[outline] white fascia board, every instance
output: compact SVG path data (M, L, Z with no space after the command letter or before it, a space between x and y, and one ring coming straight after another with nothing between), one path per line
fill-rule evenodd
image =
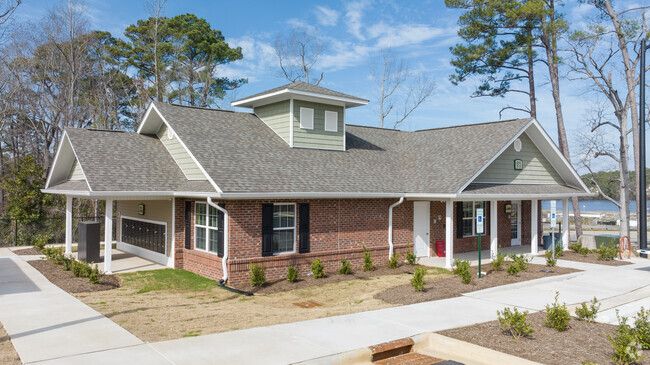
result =
M50 168L47 179L46 180L45 189L49 188L51 181L52 176L54 171L57 166L62 149L62 148L67 137L67 132L64 130L61 140L57 148L54 160Z
M159 116L163 122L174 135L177 138L179 142L190 156L194 162L199 168L206 178L213 186L218 193L222 193L222 191L215 182L205 170L190 150L185 144L180 137L179 134L174 131L170 124L158 110L153 103L151 105L155 111Z
M292 95L304 96L344 103L348 107L362 106L368 104L368 100L355 99L344 97L327 95L323 94L288 89L284 89L272 93L261 95L256 97L248 98L237 101L231 103L232 106L247 107L249 108L254 107L253 102L271 98L285 94L289 97Z
M239 200L252 199L334 199L339 198L344 199L348 198L352 199L357 198L399 198L404 196L404 194L396 193L362 193L328 192L290 192L268 193L258 192L260 193L225 193L221 194L221 199Z
M74 149L74 147L70 140L70 146L74 155L78 165L81 170L84 177L84 181L85 181L88 187L89 191L93 192L92 191L92 189L88 181L87 177L85 173L82 165Z
M59 170L64 167L59 166L59 163L61 163L61 154L66 146L71 150L73 156L82 172L85 181L88 187L89 191L92 191L87 179L86 175L81 164L70 139L65 129L56 152L54 160L51 167L46 181L45 188L46 189L50 187L52 181L51 180L55 170ZM69 168L67 172L69 175Z
M458 189L456 193L459 194L470 184L485 170L522 134L530 125L534 123L534 118L530 118L532 119L506 143L487 163L480 169L463 185Z
M154 104L152 101L149 105L149 106L146 111L141 123L140 124L137 131L135 131L139 134L141 134L144 127L153 108L154 108Z
M463 201L494 200L530 200L534 199L543 200L550 200L567 198L578 197L593 197L592 193L562 193L560 194L459 194L455 200Z
M153 192L149 191L97 191L93 192L89 191L67 190L63 190L41 189L41 192L48 194L69 195L73 196L99 198L103 197L106 198L134 197L143 198L147 197L151 200L158 198L167 199L173 197L200 197L205 198L208 196L216 198L221 198L221 195L214 192L194 192L172 191L157 191Z

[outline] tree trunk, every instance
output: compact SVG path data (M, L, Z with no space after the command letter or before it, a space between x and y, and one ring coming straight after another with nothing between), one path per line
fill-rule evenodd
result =
M527 52L528 70L529 92L530 112L531 118L536 118L536 99L534 77L534 54L532 48L532 43L529 42ZM530 38L531 33L529 28L528 32Z
M621 235L629 237L630 233L629 224L629 185L628 187L629 179L628 154L628 143L626 134L623 132L620 137L620 146L619 150L620 160L619 164L620 190L620 219L621 223L620 228ZM622 126L627 123L621 123ZM623 131L628 130L625 127Z

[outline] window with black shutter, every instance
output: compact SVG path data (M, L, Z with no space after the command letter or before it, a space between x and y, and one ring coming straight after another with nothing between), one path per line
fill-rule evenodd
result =
M273 255L273 204L262 204L262 256L269 256Z
M185 201L185 248L187 249L191 249L191 222L192 202L190 201Z
M300 203L299 206L299 253L310 253L310 207L309 203Z

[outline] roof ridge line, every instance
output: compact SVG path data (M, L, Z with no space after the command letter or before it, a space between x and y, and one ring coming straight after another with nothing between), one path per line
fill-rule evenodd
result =
M413 132L422 132L427 131L447 129L458 128L477 126L482 125L502 123L505 123L517 121L528 121L533 118L531 117L528 118L516 118L505 120L501 120L485 122L474 123L440 127L431 128L416 130Z

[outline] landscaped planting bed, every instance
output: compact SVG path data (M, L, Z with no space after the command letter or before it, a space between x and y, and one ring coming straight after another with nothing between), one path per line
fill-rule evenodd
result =
M21 364L20 358L16 352L14 347L10 340L10 339L1 323L0 324L0 364L7 365L17 365Z
M89 282L88 278L74 276L71 271L64 271L61 267L48 260L32 260L27 262L45 276L48 280L67 292L70 293L77 293L99 291L104 291L114 289L120 286L119 279L114 275L103 275L100 283L96 284Z
M28 248L15 249L11 251L17 255L42 255L42 253L32 247L28 247Z
M556 258L560 260L566 260L597 264L604 265L614 266L627 265L632 263L630 261L620 260L618 258L613 260L599 260L598 257L599 257L597 253L591 252L586 255L579 254L572 251L564 251L562 256Z

